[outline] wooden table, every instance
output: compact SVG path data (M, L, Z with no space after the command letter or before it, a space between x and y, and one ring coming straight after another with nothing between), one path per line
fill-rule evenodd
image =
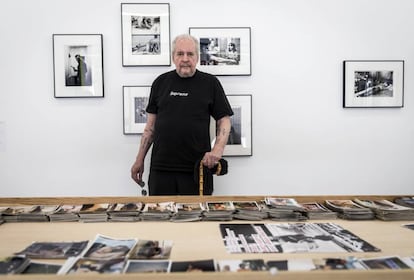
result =
M175 223L166 221L158 222L151 222L115 223L111 222L97 223L66 222L26 223L6 223L0 226L0 257L6 257L25 248L34 241L56 242L63 241L72 241L93 240L97 233L116 238L130 238L164 240L173 240L173 247L170 259L174 261L211 259L215 260L261 258L266 260L310 259L315 258L352 256L361 257L373 257L398 255L402 257L414 255L414 231L402 227L403 221L387 222L377 220L373 221L347 221L338 219L326 221L315 220L309 222L333 222L350 231L364 240L381 249L381 252L347 253L324 253L242 254L227 254L219 229L220 222L201 222ZM314 271L308 272L282 271L273 276L268 272L201 272L157 274L139 274L139 279L215 279L219 277L223 279L308 279L313 280L336 279L376 279L414 279L414 270L371 270L369 271ZM11 203L28 204L46 204L50 204L86 201L85 198L50 198L14 199L0 198L0 204L6 205ZM59 279L136 279L138 274L123 274L119 275L71 275L59 276ZM158 200L166 202L166 198L95 198L91 200L97 202ZM14 275L12 276L0 276L0 279L56 279L57 275ZM199 197L169 197L168 201L198 201ZM241 200L241 197L208 197L202 199L213 200ZM270 220L264 220L258 223L280 223ZM231 223L254 223L249 221L237 221ZM246 200L253 197L242 197Z

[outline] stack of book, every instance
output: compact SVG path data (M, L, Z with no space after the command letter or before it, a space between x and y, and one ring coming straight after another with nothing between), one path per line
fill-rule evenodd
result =
M265 202L267 206L267 211L270 219L280 221L300 221L308 219L305 214L306 210L293 198L266 197Z
M110 206L107 212L108 216L108 221L113 222L133 222L138 221L140 220L139 216L144 206L144 204L140 202L133 202L129 203L115 203Z
M69 205L60 205L56 211L48 215L51 222L64 222L79 221L79 212L82 208L83 204L75 205L67 204Z
M342 219L351 220L370 220L375 219L375 213L370 209L357 204L351 200L325 200L326 207L338 213L338 217Z
M175 203L173 202L163 202L159 203L146 203L139 217L143 220L150 220L154 221L165 220L170 220L170 219L176 211Z
M97 203L93 204L83 204L83 205L79 212L80 221L83 222L106 222L108 218L107 211L109 208L110 204L108 203Z
M171 217L171 221L176 222L184 222L197 221L201 220L203 212L207 209L203 203L176 203L176 213Z
M363 200L358 198L353 201L364 207L370 208L375 214L376 218L383 220L414 220L414 208L411 208L399 205L387 200Z
M207 202L206 204L207 208L206 210L203 214L203 220L214 221L228 221L233 219L233 215L235 211L235 207L231 201L219 201L215 202Z
M268 212L264 211L261 210L263 210L256 201L233 201L233 204L235 208L235 212L232 216L236 219L247 220L257 221L262 220L268 217Z
M337 212L335 212L329 209L323 205L319 203L315 202L310 202L306 203L301 203L301 205L306 211L306 216L310 219L314 220L315 219L336 219L337 217Z

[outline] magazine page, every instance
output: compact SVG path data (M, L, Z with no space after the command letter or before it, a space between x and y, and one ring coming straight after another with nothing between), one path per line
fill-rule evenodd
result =
M170 240L139 240L135 246L131 251L128 256L129 259L166 259L170 256L172 248L173 242Z
M109 237L102 235L98 234L95 238L82 256L83 257L87 258L105 260L117 258L125 258L129 254L130 250L134 247L137 242L137 239L120 239Z
M81 241L79 242L34 242L23 250L14 254L19 255L25 255L30 258L37 259L64 259L66 258L80 255L87 246L89 241Z

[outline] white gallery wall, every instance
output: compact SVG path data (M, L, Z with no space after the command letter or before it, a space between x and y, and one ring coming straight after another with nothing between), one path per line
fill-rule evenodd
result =
M252 94L253 157L229 157L229 175L215 178L215 195L319 195L354 194L413 194L414 176L414 38L412 30L414 23L414 1L410 0L225 0L196 1L192 0L170 0L170 11L171 37L188 32L188 27L251 27L252 76L223 76L219 78L228 94ZM123 135L122 85L150 85L154 78L173 67L123 67L121 53L121 3L140 3L139 1L99 0L19 0L0 0L0 197L29 196L133 196L141 193L130 177L130 168L135 158L140 139L140 135ZM52 37L54 33L67 34L103 34L104 98L54 98ZM342 108L343 75L342 64L344 60L405 60L404 108Z

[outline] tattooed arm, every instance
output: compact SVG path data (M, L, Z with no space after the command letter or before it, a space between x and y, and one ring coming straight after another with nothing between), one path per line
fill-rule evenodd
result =
M154 129L156 118L156 114L147 113L147 121L142 135L138 153L136 160L131 168L131 176L134 181L138 183L142 181L142 176L144 172L144 160L147 153L153 142Z
M216 140L214 146L211 151L206 153L203 158L203 164L208 167L210 168L214 167L221 158L223 154L225 146L226 145L228 140L231 127L230 117L229 116L225 116L217 121Z

